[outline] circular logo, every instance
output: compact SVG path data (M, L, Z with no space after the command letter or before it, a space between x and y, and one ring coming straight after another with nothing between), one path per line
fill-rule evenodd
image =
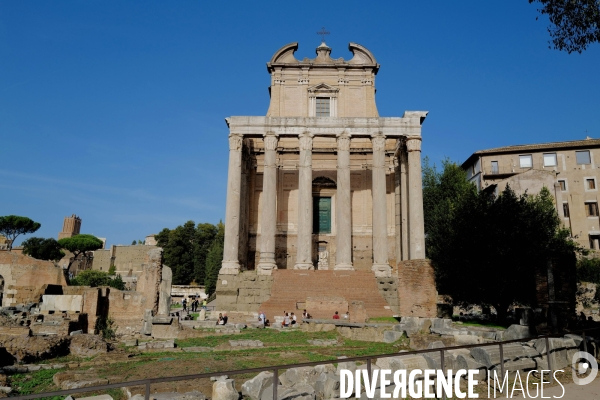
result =
M598 373L598 364L595 358L589 353L580 351L574 354L572 358L572 375L574 383L578 385L586 385L590 383L594 380ZM581 378L580 375L584 375L590 373L586 378Z

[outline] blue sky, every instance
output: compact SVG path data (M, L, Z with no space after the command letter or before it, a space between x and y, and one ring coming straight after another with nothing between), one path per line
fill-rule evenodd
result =
M57 237L64 217L74 213L82 217L82 232L108 238L108 244L126 244L167 227L172 228L189 220L215 223L224 218L228 150L225 117L233 115L263 115L267 112L269 76L265 64L276 50L288 42L299 41L297 58L312 57L320 41L316 33L323 25L331 32L326 41L333 48L332 57L350 58L348 42L358 42L372 51L381 66L376 82L378 110L381 116L401 116L405 110L429 110L423 129L423 153L436 163L445 157L461 162L478 149L515 144L580 139L587 135L600 138L600 45L596 44L580 55L548 49L547 21L525 0L497 1L384 1L222 2L192 1L160 2L96 1L51 2L1 1L0 11L0 215L25 215L43 224L36 236Z

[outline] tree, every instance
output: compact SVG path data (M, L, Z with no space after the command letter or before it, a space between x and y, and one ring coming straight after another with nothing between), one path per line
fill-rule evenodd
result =
M212 244L213 243L218 232L218 227L209 223L201 223L197 225L195 236L193 252L193 263L194 267L193 276L193 280L199 284L203 284L205 282L206 262L208 254Z
M16 238L22 234L27 234L36 232L41 227L40 223L34 221L27 217L11 215L0 217L0 233L8 239L9 239L8 250L11 251Z
M431 237L440 237L452 231L451 221L451 217L455 212L458 206L465 197L476 193L476 187L466 180L466 173L458 164L447 159L442 161L443 171L439 172L435 165L431 166L427 157L424 159L423 172L423 191L424 225L426 237L426 252L428 256L430 251L436 246L437 241L432 241Z
M215 291L219 272L223 258L224 242L224 224L221 221L217 226L218 231L213 242L212 243L206 257L206 274L204 283L206 292L210 297Z
M568 232L561 227L550 192L545 188L536 196L526 195L517 196L509 186L497 197L487 191L477 192L459 180L454 181L457 188L448 187L442 190L442 182L452 182L452 178L460 175L452 163L445 163L443 173L433 172L434 178L424 178L424 182L433 190L424 191L424 203L429 205L423 209L429 222L426 241L427 253L434 266L438 291L451 297L456 304L468 304L491 305L497 310L499 320L504 320L509 306L514 303L531 304L535 303L535 270L551 257L557 255L572 254L576 247L568 237ZM437 204L425 200L432 193L436 194Z
M62 249L65 249L69 251L73 254L73 257L69 263L67 269L69 269L73 262L81 255L86 256L86 253L92 251L100 249L103 247L103 242L95 236L88 234L80 234L67 238L60 239L58 242Z
M183 225L171 230L164 228L156 237L158 245L163 248L163 255L164 263L172 269L173 275L173 284L189 284L192 280L194 269L193 258L193 250L195 234L196 230L194 221L188 221Z
M537 10L543 15L547 15L550 21L551 25L548 29L554 48L571 53L575 51L580 53L587 48L589 44L600 42L600 0L529 0L530 3L540 3L542 7Z
M112 287L116 289L123 290L125 289L125 284L120 275L115 275L117 277L111 278L107 272L96 270L87 270L81 272L74 278L70 280L69 284L73 286L88 286L92 287L107 286Z
M132 245L136 245L137 244L136 240L133 240L131 244Z
M53 238L47 238L49 239L35 237L31 237L23 242L23 253L37 259L54 261L58 261L64 257L65 253L62 251L58 241Z

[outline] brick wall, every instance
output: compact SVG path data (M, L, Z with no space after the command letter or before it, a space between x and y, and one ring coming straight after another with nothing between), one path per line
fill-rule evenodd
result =
M398 268L398 294L400 302L399 307L401 316L430 317L436 317L437 290L435 284L435 277L433 268L430 260L423 259L421 260L412 260L402 261L397 264Z

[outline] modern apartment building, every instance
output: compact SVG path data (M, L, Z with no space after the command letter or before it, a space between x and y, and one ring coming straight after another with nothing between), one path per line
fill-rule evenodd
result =
M584 247L596 250L600 250L600 218L598 205L599 199L598 193L600 160L600 139L587 138L583 140L510 146L476 151L461 165L467 172L468 179L476 185L478 189L500 192L509 184L517 193L538 193L545 185L555 197L558 213L566 227L570 229L575 240Z

